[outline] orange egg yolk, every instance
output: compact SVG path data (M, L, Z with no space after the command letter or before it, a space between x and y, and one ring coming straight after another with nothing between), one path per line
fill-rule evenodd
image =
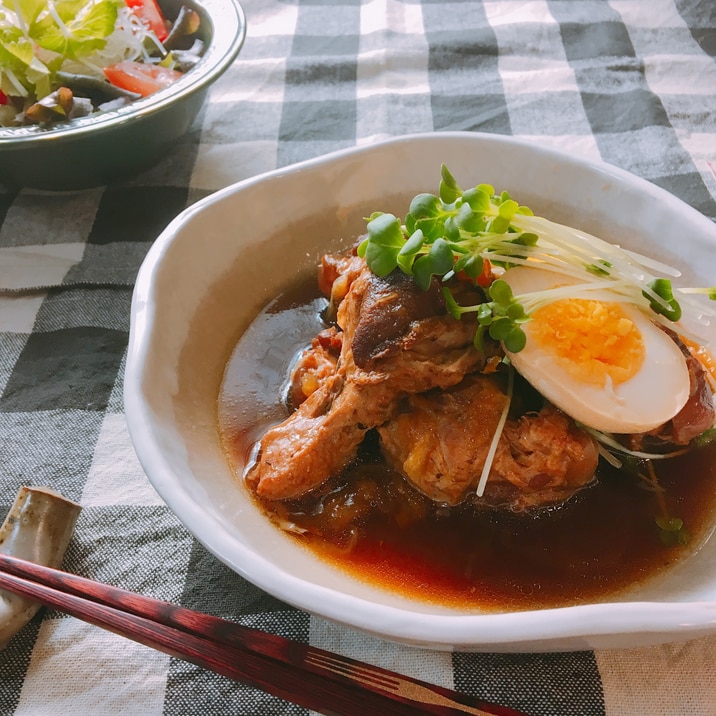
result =
M618 304L582 299L562 299L549 304L535 311L529 324L529 340L534 340L542 350L552 355L560 366L575 379L583 383L605 386L609 383L616 386L632 377L640 370L645 358L645 348L643 339L637 327Z

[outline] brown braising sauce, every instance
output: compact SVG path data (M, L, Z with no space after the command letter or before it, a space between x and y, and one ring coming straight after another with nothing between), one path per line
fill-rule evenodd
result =
M383 462L375 438L369 434L354 465L313 493L295 502L257 502L269 518L316 554L359 579L415 599L463 609L504 610L556 607L608 599L684 559L708 535L716 509L716 445L707 446L679 457L654 462L669 513L682 519L692 536L688 546L664 546L654 520L661 512L653 490L643 480L601 464L597 482L562 506L533 515L518 516L462 506L448 510L418 493ZM240 479L264 430L288 416L283 395L292 360L324 326L320 313L325 305L310 280L274 300L239 341L229 363L219 399L219 424L227 456Z

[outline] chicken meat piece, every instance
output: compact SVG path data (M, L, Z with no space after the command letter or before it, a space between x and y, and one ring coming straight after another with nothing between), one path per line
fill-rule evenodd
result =
M452 506L471 499L477 505L506 508L516 512L562 503L593 480L598 460L597 444L588 434L578 429L572 420L549 404L537 413L527 413L516 419L508 419L499 441L483 496L478 498L475 493L495 432L508 400L498 377L473 373L456 386L444 391L433 391L404 398L400 413L378 428L382 449L387 461L416 488L435 501Z
M303 351L292 368L289 383L289 397L291 406L296 408L332 376L336 373L338 360L342 346L342 333L338 332L333 326L319 333L312 341L311 346Z
M681 410L671 421L671 434L670 439L673 444L683 446L713 426L715 417L713 393L707 379L706 373L702 365L689 351L687 347L682 345L690 376L690 395L687 402Z
M322 375L322 382L285 421L269 430L261 440L256 461L245 478L260 497L273 500L293 499L307 493L341 471L353 458L367 431L382 424L392 416L402 395L453 386L483 364L485 356L472 345L476 326L472 320L457 320L447 313L443 296L437 280L427 291L420 290L411 278L398 270L383 279L372 273L363 262L360 272L355 271L357 258L345 262L351 279L337 309L337 323L342 334L341 349L333 374ZM332 283L332 288L345 275L339 274Z
M356 255L352 254L344 255L325 254L321 259L321 263L318 275L318 288L329 300L328 316L334 318L338 307L346 295L350 286L366 266L365 261Z
M713 426L716 419L713 393L706 372L701 363L675 333L667 331L680 348L686 362L690 379L690 394L685 405L670 421L648 433L629 435L629 445L633 450L658 451L665 446L684 446Z

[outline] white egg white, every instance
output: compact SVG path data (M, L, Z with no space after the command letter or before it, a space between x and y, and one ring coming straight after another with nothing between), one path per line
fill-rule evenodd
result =
M530 321L523 325L527 338L526 347L518 353L507 353L515 369L547 399L578 422L597 430L610 433L641 433L657 428L675 416L685 404L690 394L690 378L685 359L676 343L638 308L622 302L621 307L640 332L645 346L645 361L633 377L619 384L602 387L580 381L560 367L555 357L530 339ZM503 277L516 295L572 284L577 281L561 274L531 267L521 266L508 270ZM600 293L598 300L608 300L608 293Z

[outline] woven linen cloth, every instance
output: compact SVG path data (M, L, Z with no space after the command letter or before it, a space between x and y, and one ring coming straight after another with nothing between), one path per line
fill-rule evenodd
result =
M716 4L710 0L504 0L489 2L394 0L243 0L249 29L245 45L234 65L211 90L206 104L188 135L154 168L124 183L67 193L0 189L0 513L3 518L21 484L48 485L84 506L63 567L69 571L320 646L540 716L716 715L716 637L628 650L517 654L436 652L388 643L301 612L260 591L223 565L197 543L152 489L133 452L123 412L122 387L133 282L147 249L170 220L192 202L235 181L331 151L398 135L445 130L467 130L517 136L588 159L602 159L657 184L716 221ZM302 714L306 710L52 611L44 610L0 654L0 714L54 716L58 714L179 715L202 714Z

